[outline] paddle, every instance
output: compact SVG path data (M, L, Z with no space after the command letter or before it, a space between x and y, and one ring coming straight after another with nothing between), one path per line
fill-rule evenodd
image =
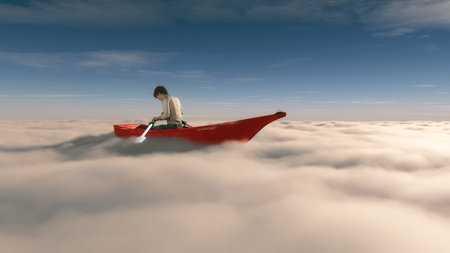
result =
M156 121L155 120L151 122L150 122L147 128L142 135L138 137L135 139L135 143L141 143L146 140L146 135L150 129Z

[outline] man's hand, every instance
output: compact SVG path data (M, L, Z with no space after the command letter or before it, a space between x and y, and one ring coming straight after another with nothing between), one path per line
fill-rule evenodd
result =
M161 117L153 117L153 119L151 120L156 121L161 120Z

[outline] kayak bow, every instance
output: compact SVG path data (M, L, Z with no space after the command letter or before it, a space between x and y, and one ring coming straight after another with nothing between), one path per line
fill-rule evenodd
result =
M269 115L230 122L209 125L194 127L165 130L151 130L144 136L151 137L158 137L165 138L169 137L186 139L192 142L210 144L215 144L230 141L239 141L246 142L250 140L264 127L273 121L286 116L286 112L277 112L277 113ZM114 125L114 132L117 137L126 138L135 138L141 136L149 125L139 124L121 124L119 125Z

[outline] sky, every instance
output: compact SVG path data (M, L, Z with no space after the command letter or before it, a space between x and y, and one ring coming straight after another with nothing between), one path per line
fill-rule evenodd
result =
M152 97L153 89L158 85L165 85L171 94L180 98L186 119L230 119L274 113L278 110L287 111L289 119L310 120L448 120L450 110L449 55L450 1L434 0L404 0L382 1L346 0L289 0L277 1L259 0L241 1L173 0L169 1L111 0L23 0L0 2L0 119L77 119L82 118L129 119L149 119L161 112L160 102Z
M105 131L113 120L25 120L18 124L16 120L0 120L0 242L3 252L31 253L64 252L70 253L89 252L120 253L124 252L197 253L259 252L264 253L283 252L287 253L308 252L335 253L361 252L368 253L393 252L421 253L425 252L448 253L450 248L450 155L449 122L420 121L416 122L386 121L344 122L283 120L270 123L247 144L231 143L205 147L182 141L151 138L138 146L131 140L115 138L111 130Z

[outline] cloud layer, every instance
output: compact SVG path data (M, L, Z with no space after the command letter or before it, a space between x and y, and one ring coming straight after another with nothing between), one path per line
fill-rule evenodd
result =
M91 122L84 121L36 122L1 121L0 146L0 243L6 252L149 252L319 252L448 252L450 229L450 149L449 122L305 122L283 121L272 123L247 144L229 144L207 147L176 141L150 140L145 147L137 147L130 141L117 139L107 132L112 122L99 122L90 130Z
M443 27L448 28L450 24L450 1L446 0L398 0L394 1L389 1L389 3L376 10L371 17L374 21L385 25L392 26L392 25L404 27L417 27L421 28L428 27Z
M155 25L164 25L174 23L178 21L197 22L210 22L223 21L227 22L244 21L262 22L269 21L317 21L340 22L361 22L386 26L400 27L404 29L411 29L411 27L447 27L450 23L449 11L450 5L449 1L435 0L411 0L377 1L351 0L338 1L318 0L314 1L304 0L270 1L266 0L238 1L220 0L212 1L202 0L168 1L144 1L134 0L130 1L116 0L66 0L52 1L33 0L18 4L0 4L0 23L57 24L94 27L100 26Z
M22 5L0 4L0 21L8 23L58 24L75 25L104 26L118 25L141 24L160 25L180 21L196 22L223 21L241 21L245 19L254 21L275 20L347 20L349 16L373 4L366 3L362 4L358 0L332 1L315 1L293 0L278 2L264 0L240 1L227 1L223 0L215 1L199 0L177 1L133 1L111 0L107 1L97 0L74 0L46 1L34 0Z

